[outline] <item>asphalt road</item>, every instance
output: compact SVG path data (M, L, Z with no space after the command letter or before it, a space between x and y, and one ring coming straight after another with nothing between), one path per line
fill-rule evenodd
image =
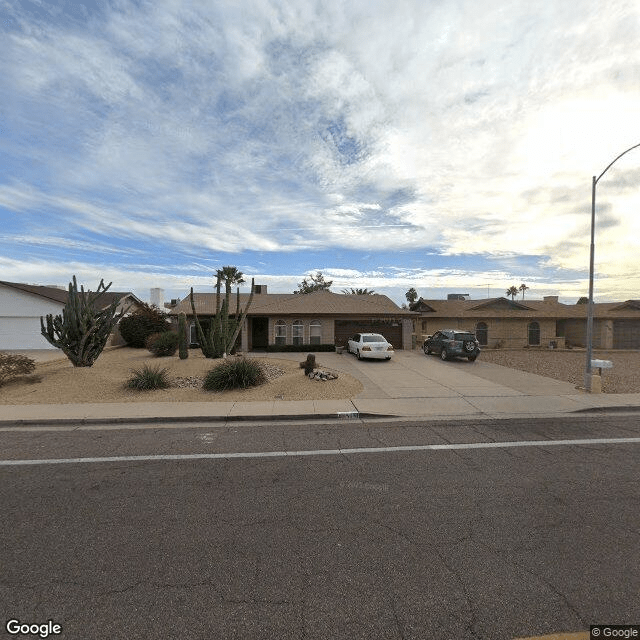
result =
M640 418L634 414L550 420L370 424L186 426L1 431L2 460L59 460L57 464L0 465L1 544L0 605L4 637L6 620L61 624L62 633L48 637L69 639L198 638L505 639L587 630L594 623L638 624L640 620L640 442L552 444L561 440L639 438ZM149 456L254 454L280 452L270 456L169 459ZM480 448L451 448L450 443L475 444ZM432 444L443 448L415 449Z

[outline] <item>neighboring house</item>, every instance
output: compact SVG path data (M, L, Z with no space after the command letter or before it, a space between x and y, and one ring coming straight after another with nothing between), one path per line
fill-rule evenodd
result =
M265 349L269 345L335 344L344 346L351 335L358 332L380 332L397 349L411 349L413 321L417 314L400 308L386 296L378 294L366 295L351 295L320 291L308 294L268 294L265 285L256 285L252 302L242 329L238 345L242 351ZM194 303L199 320L208 322L215 313L216 293L194 293ZM185 313L191 326L191 341L194 345L197 341L189 295L172 307L169 315L175 318L180 311ZM243 310L249 299L249 293L240 293L240 305ZM232 314L236 308L236 294L232 293L230 307Z
M68 299L68 289L51 286L43 286L0 281L0 350L35 349L55 349L41 334L40 318L49 314L60 315ZM114 299L118 299L118 311L124 308L140 306L143 302L130 292L113 292L109 290L97 299L97 307L102 308L109 306ZM120 344L121 339L116 329L111 336L109 344Z
M557 296L547 296L540 300L516 301L502 297L482 300L419 300L411 305L411 309L421 314L415 325L418 341L440 329L452 328L474 331L481 345L489 347L520 348L527 346L586 346L587 303L571 305L560 303ZM640 349L640 300L629 300L625 302L601 303L594 304L594 318L593 347L605 349Z

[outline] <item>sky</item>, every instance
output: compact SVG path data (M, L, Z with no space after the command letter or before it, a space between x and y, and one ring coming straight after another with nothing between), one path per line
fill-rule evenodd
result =
M477 299L505 295L506 288L526 283L531 300L554 294L570 304L588 293L592 182L617 156L640 141L640 6L636 0L388 0L215 0L0 1L0 281L66 285L73 276L93 291L102 277L116 291L131 291L148 302L152 286L163 288L165 299L185 297L190 289L213 292L215 270L231 264L273 293L292 292L307 275L321 270L336 293L346 288L370 288L401 305L410 286L426 299L446 298L447 293L465 293ZM596 183L595 301L640 299L640 147L622 156Z

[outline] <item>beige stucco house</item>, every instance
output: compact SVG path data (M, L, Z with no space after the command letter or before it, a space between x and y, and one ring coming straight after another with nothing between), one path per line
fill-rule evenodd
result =
M381 294L363 295L350 295L321 291L308 294L269 294L265 285L256 285L252 302L240 334L238 346L244 352L282 345L345 345L348 338L356 332L380 332L397 349L411 349L413 321L419 314L398 307L391 299ZM215 313L216 293L194 293L194 303L199 319L209 320ZM198 343L189 296L187 296L170 309L169 315L174 318L181 312L185 313L191 326L191 344ZM240 293L240 307L245 308L249 298L249 293ZM231 295L230 308L232 312L236 309L236 292Z
M415 326L418 342L439 329L456 328L474 331L481 345L491 348L516 348L540 346L545 347L586 346L587 304L561 304L556 296L548 296L540 300L510 300L504 297L480 300L419 300L410 307L421 315ZM640 300L628 300L624 302L594 303L594 323L593 348L610 349L640 349Z

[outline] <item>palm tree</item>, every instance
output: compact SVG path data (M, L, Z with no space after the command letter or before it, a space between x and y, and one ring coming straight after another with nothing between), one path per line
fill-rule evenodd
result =
M529 287L524 283L522 283L518 288L518 290L522 292L522 299L524 300L525 295L525 291L529 289Z
M233 266L226 266L216 271L216 277L220 279L225 284L225 288L231 289L234 284L241 284L245 283L244 274L235 267Z
M418 296L417 292L415 288L411 287L406 293L405 296L410 305L414 303L417 300Z
M351 288L349 289L343 289L342 292L343 294L352 295L370 295L376 292L367 288Z
M514 300L516 295L518 294L519 290L516 286L511 286L507 289L506 294L507 296L511 296L513 301Z

